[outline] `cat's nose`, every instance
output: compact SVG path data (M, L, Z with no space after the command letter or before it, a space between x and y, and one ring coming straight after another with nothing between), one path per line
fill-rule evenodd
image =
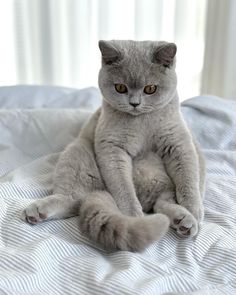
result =
M139 103L135 102L137 103L132 103L130 102L129 104L134 107L138 107L137 106L141 104Z

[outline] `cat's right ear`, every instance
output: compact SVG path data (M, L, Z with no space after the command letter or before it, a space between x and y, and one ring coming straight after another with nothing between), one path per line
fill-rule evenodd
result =
M177 47L176 44L172 43L162 42L161 43L156 49L154 55L154 62L155 62L164 66L165 67L169 67L173 64L175 56L177 51Z
M114 46L111 41L107 41L101 40L99 42L99 48L101 52L102 56L102 60L105 64L110 65L115 62L116 62L121 58L120 53Z

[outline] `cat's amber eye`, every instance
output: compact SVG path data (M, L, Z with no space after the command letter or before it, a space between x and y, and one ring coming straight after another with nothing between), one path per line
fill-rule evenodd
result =
M144 87L144 93L148 94L152 94L156 92L157 86L155 85L148 85Z
M127 85L121 84L115 84L115 88L118 93L124 93L128 92L128 90L126 86Z

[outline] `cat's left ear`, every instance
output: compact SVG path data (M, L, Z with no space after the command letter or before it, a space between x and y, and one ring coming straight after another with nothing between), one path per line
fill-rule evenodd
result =
M107 41L101 40L99 42L99 47L102 55L102 59L104 63L110 65L115 62L116 62L120 59L121 55L119 51L117 50L111 41Z
M166 43L158 46L157 47L154 53L154 62L162 65L165 67L169 67L173 65L174 59L177 51L177 47L176 44L172 43Z

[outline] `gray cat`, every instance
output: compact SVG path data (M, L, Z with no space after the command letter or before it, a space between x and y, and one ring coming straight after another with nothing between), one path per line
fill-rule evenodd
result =
M205 177L204 160L181 116L178 97L176 89L177 82L175 68L176 45L172 43L146 41L142 42L132 41L100 41L99 45L102 55L102 67L99 74L99 86L103 96L103 104L84 126L77 139L67 147L59 159L55 171L53 195L40 200L35 201L24 210L22 218L32 224L51 219L67 218L79 214L80 229L93 240L108 249L117 249L133 251L141 251L155 240L159 240L168 230L169 226L173 227L181 236L195 236L198 231L198 225L203 217L203 200ZM150 210L156 214L146 215Z

